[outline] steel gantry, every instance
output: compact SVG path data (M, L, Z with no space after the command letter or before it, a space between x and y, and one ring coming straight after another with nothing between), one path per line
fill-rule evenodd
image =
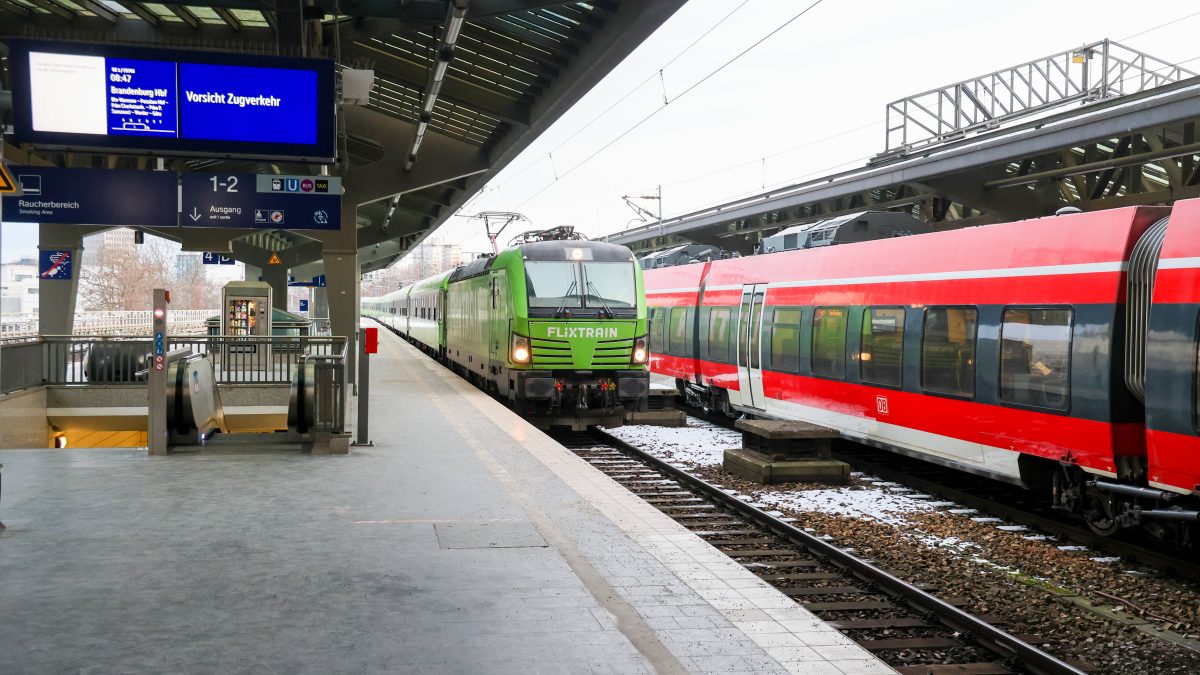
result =
M1200 80L1195 73L1110 41L1102 41L888 103L885 150L862 167L704 209L612 235L607 239L648 252L695 241L742 253L753 252L762 238L790 226L863 210L903 211L943 229L1047 215L1067 204L1090 210L1137 204L1157 204L1200 195Z

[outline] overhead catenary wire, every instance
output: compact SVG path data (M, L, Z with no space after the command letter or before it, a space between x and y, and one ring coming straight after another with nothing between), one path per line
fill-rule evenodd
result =
M544 155L540 155L524 167L518 170L510 176L506 177L502 184L507 184L532 169L593 125L634 94L656 78L663 79L663 71L682 57L752 0L743 0L741 2L661 66L611 104L601 112L582 125L575 131L552 148ZM666 101L665 79L663 80L663 96Z
M766 41L796 21L821 4L825 0L816 0L799 12L744 49L692 84L671 100L673 102L682 98L718 74ZM569 175L624 138L669 106L664 104L643 117L624 131L558 176L555 180L549 183L518 205L518 211L529 202L539 196L553 185Z
M1123 42L1158 30L1180 22L1200 15L1200 10L1177 18L1167 22L1125 37L1119 39L1118 42Z
M765 160L794 152L805 147L864 130L879 122L872 122L762 157L747 160L663 184L665 186L677 186L759 163L765 164ZM664 107L672 101L680 98L693 88L726 67L726 63L673 99L667 96L662 70L655 71L598 115L555 146L554 150L558 150L635 93L657 76L660 80L664 102ZM555 167L553 181L522 202L517 208L521 208L550 188L554 183L570 174L631 132L663 109L659 108L645 118L565 172L560 175ZM739 4L665 64L664 69L692 48L749 2L745 0ZM1200 16L1200 11L1196 11L1121 38L1120 43L1149 34L1190 19ZM503 182L508 183L539 164L550 156L548 152ZM1158 72L1174 66L1181 66L1200 60L1198 56L1183 60L1154 69L1149 72ZM769 187L773 188L807 176L818 174L821 170L778 182L772 182ZM819 4L819 0L788 22L793 21ZM1136 78L1136 75L1127 75L1118 81L1123 82ZM786 23L762 39L768 38L788 24ZM839 167L852 164L853 160L834 166ZM594 209L597 214L605 208L601 206ZM766 185L765 168L761 182ZM748 49L754 49L761 40ZM756 190L742 194L753 194ZM730 61L740 58L740 54Z

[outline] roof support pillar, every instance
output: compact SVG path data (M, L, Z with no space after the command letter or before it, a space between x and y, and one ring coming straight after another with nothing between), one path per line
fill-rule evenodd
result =
M68 251L71 259L71 275L69 279L39 279L39 308L38 315L40 335L72 335L73 323L77 301L80 274L82 270L83 237L87 230L74 225L40 224L39 229L39 252L50 250Z

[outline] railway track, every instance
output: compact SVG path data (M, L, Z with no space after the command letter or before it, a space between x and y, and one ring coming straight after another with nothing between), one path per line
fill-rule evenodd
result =
M896 482L908 487L1030 528L1039 532L1143 564L1157 570L1200 582L1200 563L1187 559L1183 550L1177 555L1170 550L1156 550L1149 538L1131 533L1119 533L1115 536L1103 536L1075 523L1067 515L1056 513L1034 499L1029 492L1003 483L998 483L859 444L854 444L853 451L835 452L835 457L862 471L884 480Z
M1186 551L1163 550L1163 545L1131 532L1121 532L1114 536L1103 536L1095 533L1068 515L1056 512L1036 500L1039 495L1022 489L852 441L839 441L840 450L836 443L834 457L865 473L962 506L1027 527L1032 530L1147 566L1161 572L1200 582L1200 562ZM732 429L732 419L675 401L675 407L698 419Z
M1059 674L1088 672L1085 665L1071 665L1034 646L1038 637L1013 635L995 623L961 610L956 599L936 597L930 589L916 587L865 560L801 529L791 523L733 497L721 489L599 430L555 436L563 445L743 565L906 675L945 673L982 675L1030 672Z

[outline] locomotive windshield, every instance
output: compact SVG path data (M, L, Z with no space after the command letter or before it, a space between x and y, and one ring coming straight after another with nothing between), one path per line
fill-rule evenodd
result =
M578 308L582 306L582 299L580 293L578 263L562 261L526 261L525 269L530 308Z
M529 306L533 315L550 316L561 310L595 310L597 316L627 314L618 310L636 310L637 300L633 262L617 262L527 261L525 265Z
M636 307L635 277L632 263L622 262L583 262L585 300L586 306L593 307L600 306L613 309Z

